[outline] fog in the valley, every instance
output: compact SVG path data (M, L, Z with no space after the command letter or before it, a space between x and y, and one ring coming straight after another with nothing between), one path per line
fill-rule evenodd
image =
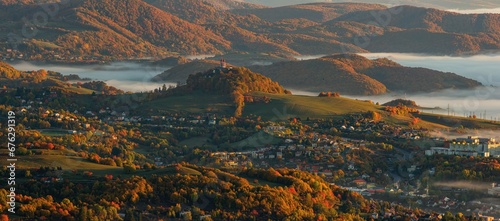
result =
M479 81L485 85L489 85L500 86L500 54L480 55L462 57L448 56L433 56L418 54L387 53L368 53L366 54L359 54L371 59L385 57L395 61L405 66L416 67L423 67L446 72L450 72Z
M476 80L488 86L469 90L447 90L430 93L416 94L394 93L378 96L347 96L356 99L371 100L382 104L391 100L399 98L414 100L419 106L432 108L437 107L441 109L424 109L428 112L462 116L475 115L480 118L500 120L500 54L461 57L443 56L430 56L418 54L384 53L359 54L372 59L386 57L406 66L415 67L423 67L448 72L452 72ZM65 75L76 74L83 78L89 78L93 80L101 80L106 82L110 85L126 91L138 92L152 90L159 87L164 83L149 82L151 78L165 71L166 67L147 65L146 63L120 62L97 65L66 65L24 62L12 63L15 68L25 71L43 69L59 72ZM290 88L294 94L316 96L320 91L302 91L298 89ZM313 59L324 55L297 56L298 59Z
M487 86L468 90L447 90L430 93L415 94L393 93L377 96L347 96L355 99L370 100L382 104L398 98L414 100L419 106L432 108L437 107L442 109L429 109L424 111L433 113L448 114L458 116L464 116L475 115L482 118L500 120L500 54L468 56L464 57L440 56L433 56L418 54L386 53L368 53L359 55L372 59L386 57L399 63L404 66L415 67L423 67L446 72L450 72L479 81ZM317 96L319 92L314 92L295 90L291 91L295 94ZM298 59L312 59L324 56L322 55L310 55L301 57Z
M188 55L184 56L188 59L193 60L200 60L210 58L212 58L216 56L215 54L208 54L204 55Z
M456 188L460 189L477 190L479 191L484 190L484 191L492 187L492 184L490 183L479 182L461 181L452 181L448 182L439 182L433 183L433 186L442 187Z
M454 9L448 9L447 11L459 13L464 14L485 14L489 13L500 14L500 8L489 8L491 9L485 8L481 8L483 9L470 9L466 10Z
M481 82L485 87L468 90L447 90L423 94L404 94L398 93L387 96L378 96L370 98L381 103L397 98L404 98L416 101L418 105L425 107L439 107L443 110L425 110L429 112L448 114L458 116L467 116L472 114L485 119L495 119L500 120L500 54L486 55L480 55L464 57L438 56L430 56L411 54L385 53L375 53L371 54L360 54L371 59L383 57L389 58L405 66L416 67L423 67L446 72L452 72Z
M463 138L469 136L477 136L481 138L493 138L497 141L500 141L500 133L497 132L499 131L489 130L488 130L469 129L465 131L465 134L462 130L460 133L452 131L440 130L436 130L429 133L433 137L437 137L444 138L448 140L452 140L458 138Z
M75 74L79 75L82 78L88 78L92 80L97 80L106 82L108 85L113 86L125 91L137 92L146 91L150 91L160 87L164 84L163 83L151 82L150 79L168 69L167 67L131 62L117 62L109 64L77 65L65 65L40 63L20 62L10 64L19 70L26 71L44 69L59 72L64 75Z

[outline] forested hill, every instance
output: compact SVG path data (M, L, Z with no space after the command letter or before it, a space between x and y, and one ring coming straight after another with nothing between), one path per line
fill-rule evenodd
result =
M481 86L480 82L451 73L422 68L405 67L391 60L385 58L372 60L355 54L338 54L309 60L276 62L270 65L248 66L250 70L261 74L290 89L314 92L325 91L331 91L354 95L368 95L383 94L391 91L407 93L430 92L446 89L468 89ZM179 65L153 78L156 81L185 82L190 74L199 72L216 65L216 61L202 60Z
M398 52L427 53L444 55L475 54L500 50L499 14L460 14L434 9L405 6L398 8L391 8L378 4L342 3L315 3L273 8L262 7L229 0L196 1L192 0L75 0L63 1L57 4L57 11L50 16L47 22L38 22L28 37L23 29L24 20L32 22L37 12L44 12L40 2L52 2L48 0L26 0L22 1L0 0L0 20L4 22L0 29L0 42L11 42L11 44L0 43L0 55L5 58L18 57L21 52L23 59L77 61L121 59L199 54L220 54L238 52L278 55L283 57L302 54L319 54L373 52ZM391 18L388 22L374 20L373 14L387 16L388 12ZM369 37L369 44L360 44L359 38ZM7 49L19 49L13 54Z
M311 91L335 91L346 94L382 94L388 91L413 93L418 92L429 92L447 89L466 89L481 86L481 83L474 80L463 77L453 73L439 71L423 68L414 68L402 66L386 58L371 60L361 56L352 54L338 54L317 59L302 61L279 62L269 66L255 66L249 67L253 70L267 76L285 86L290 88Z
M4 62L0 61L0 78L15 79L20 77L21 76L21 72L17 70L10 65Z
M209 93L217 95L230 96L236 108L234 116L241 116L245 103L245 94L252 92L262 92L274 94L291 94L291 92L287 91L278 83L271 80L271 79L260 74L255 73L246 68L241 67L231 68L217 68L191 75L188 78L185 85L173 89L171 93L184 95L193 92L198 92Z
M369 201L358 193L339 188L326 182L319 176L303 171L287 169L247 169L236 175L217 169L192 165L183 163L156 170L164 174L147 176L126 176L117 178L110 175L98 179L88 179L84 182L76 181L55 182L48 185L32 179L25 182L31 188L24 188L21 196L30 200L25 200L16 214L31 219L42 217L51 220L121 220L119 213L125 213L125 220L157 220L161 219L174 220L204 220L347 220L361 220L371 213L384 214L389 207L394 216L409 217L414 214L422 215L420 210L411 210L399 205L392 206L389 202ZM133 212L139 204L143 215ZM0 189L0 194L8 195L5 189ZM0 209L8 207L1 204ZM183 216L178 215L184 211Z

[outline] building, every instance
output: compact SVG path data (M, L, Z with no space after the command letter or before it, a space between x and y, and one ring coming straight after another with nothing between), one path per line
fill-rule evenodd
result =
M488 189L488 194L491 195L496 196L500 196L500 185L495 184L497 183L492 183L492 188Z
M470 136L466 138L458 138L454 140L445 143L445 147L433 147L429 150L425 151L425 155L443 154L448 155L452 155L482 157L491 157L489 156L500 157L500 143L492 138L480 138L476 136Z

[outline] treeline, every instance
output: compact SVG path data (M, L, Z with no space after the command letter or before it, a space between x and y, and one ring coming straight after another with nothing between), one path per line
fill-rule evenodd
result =
M482 158L468 157L452 156L438 155L438 156L427 158L425 164L428 167L435 167L435 178L439 180L466 180L479 181L500 182L500 164L497 158Z

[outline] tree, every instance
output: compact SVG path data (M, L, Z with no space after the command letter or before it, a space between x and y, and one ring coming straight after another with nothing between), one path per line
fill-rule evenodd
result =
M136 169L136 167L135 166L131 164L128 164L123 167L125 172L125 173L130 174L135 173Z
M9 219L7 215L6 214L2 214L1 216L0 214L0 221L9 221Z
M24 174L25 177L27 178L32 176L30 170L26 170Z
M87 206L83 206L80 208L79 215L79 219L80 221L84 221L89 220L88 217L89 219L88 214L88 210Z
M135 221L135 219L134 214L132 209L128 209L126 210L125 219L123 220L128 221Z

